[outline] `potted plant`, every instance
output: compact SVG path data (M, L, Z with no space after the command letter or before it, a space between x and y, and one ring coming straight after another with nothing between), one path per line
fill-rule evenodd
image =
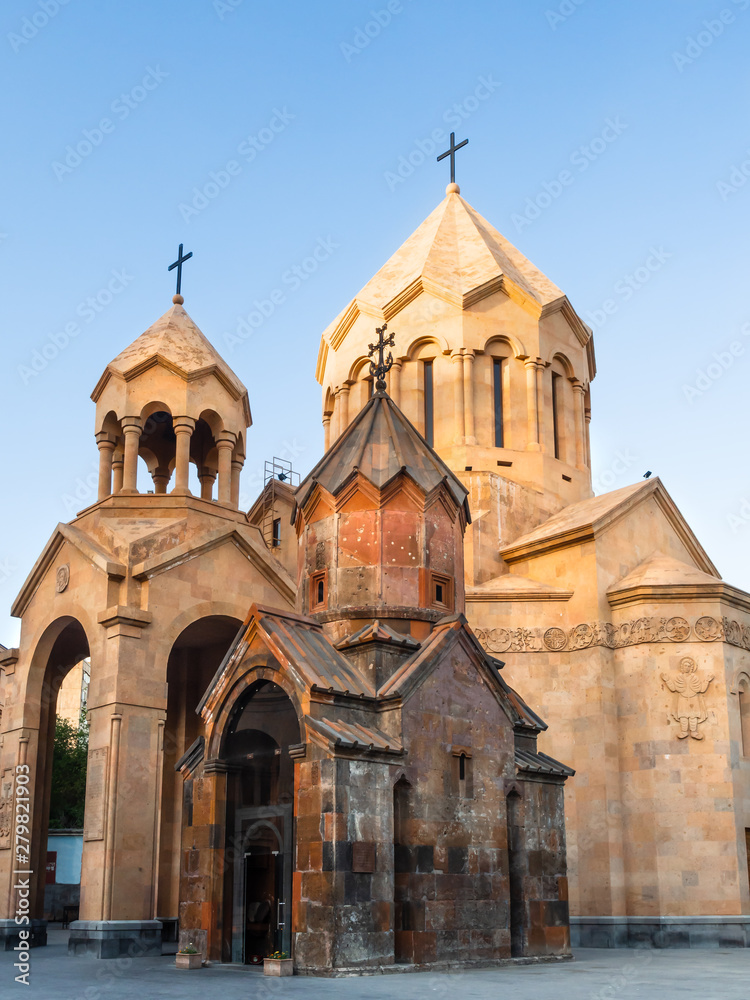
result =
M285 951L276 951L264 959L264 975L271 976L289 976L293 975L293 961Z
M202 956L197 950L191 942L185 947L176 953L176 967L179 969L197 969L201 968L202 962Z

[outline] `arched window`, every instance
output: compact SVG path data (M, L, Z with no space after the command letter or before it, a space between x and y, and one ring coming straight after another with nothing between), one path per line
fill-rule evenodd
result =
M741 745L742 755L746 757L750 757L750 678L743 676L738 686L738 696L741 727Z
M431 359L423 361L424 407L424 437L428 444L432 447L434 446L434 391L433 368L433 362Z
M493 401L494 423L494 447L504 447L505 432L503 414L503 407L504 403L503 394L503 366L505 358L493 357Z

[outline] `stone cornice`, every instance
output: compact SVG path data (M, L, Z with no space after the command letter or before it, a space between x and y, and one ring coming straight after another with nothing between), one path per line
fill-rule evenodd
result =
M749 594L720 580L710 583L670 584L658 585L642 585L608 591L608 603L614 608L647 604L680 603L713 600L746 613L750 613L750 594Z

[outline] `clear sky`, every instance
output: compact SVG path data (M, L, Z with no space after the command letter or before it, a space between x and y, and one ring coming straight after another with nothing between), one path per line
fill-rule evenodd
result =
M181 241L195 256L184 268L186 309L248 386L253 416L242 488L248 504L255 498L265 458L289 454L303 475L321 454L320 389L313 377L320 333L443 197L448 167L435 163L430 136L437 129L471 139L457 159L462 195L561 287L594 330L599 373L593 385L592 439L597 493L639 480L647 469L660 476L726 580L750 590L750 476L748 472L750 163L750 0L556 0L389 0L265 3L254 0L137 0L106 4L92 0L7 0L0 14L0 82L4 98L0 256L2 263L2 531L0 535L0 642L15 644L19 626L6 612L53 529L95 499L94 386L107 363L170 306L174 287L168 268ZM235 342L239 321L278 288L285 296L251 337ZM303 281L294 272L317 246L322 261Z

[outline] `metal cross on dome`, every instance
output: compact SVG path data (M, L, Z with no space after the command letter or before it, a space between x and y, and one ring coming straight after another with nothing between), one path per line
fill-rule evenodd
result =
M385 376L393 365L393 354L389 351L387 358L384 357L385 347L395 346L395 335L392 331L389 336L385 338L385 332L388 324L384 323L382 327L375 329L378 336L378 342L369 346L369 357L373 357L376 351L378 352L378 363L370 362L370 374L376 378L375 389L383 392L386 388Z
M188 254L183 256L183 244L179 244L178 258L175 262L168 266L168 271L172 270L176 267L177 271L176 294L181 294L181 280L182 264L193 256L193 252L189 252Z
M455 133L451 131L450 138L450 148L446 151L437 157L437 162L439 162L446 157L450 155L450 182L455 184L455 152L469 143L469 139L465 139L457 145L455 143Z

